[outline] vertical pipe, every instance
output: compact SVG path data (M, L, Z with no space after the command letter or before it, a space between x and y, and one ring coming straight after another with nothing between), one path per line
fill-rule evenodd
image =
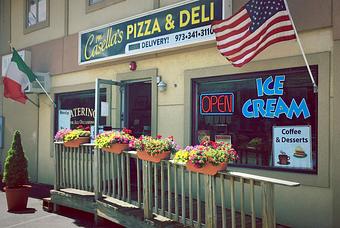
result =
M204 175L205 181L204 188L205 186L205 221L206 227L211 228L215 227L214 226L213 211L213 207L212 200L213 196L212 191L213 191L212 186L212 177L209 175Z
M54 163L55 173L54 190L58 190L59 188L59 177L60 173L59 169L60 171L59 162L59 154L58 145L56 144L54 144Z
M102 159L101 160L101 167L102 173L103 173L101 182L103 186L102 189L103 187L103 194L107 195L107 174L106 170L107 166L106 168L107 162L106 164L107 157L107 153L101 150L100 152L101 154Z
M144 161L143 162L143 198L144 214L144 218L151 218L152 216L152 206L150 203L151 194L150 193L151 186L150 185L150 173L151 171L150 166L151 166L150 162Z
M81 154L80 153L81 159L81 173L80 171L81 177L81 189L84 190L85 190L85 186L84 184L86 176L85 175L85 164L84 160L85 152L88 147L86 146L87 147L82 147Z
M92 146L90 153L90 191L94 191L94 171L95 161L94 157L96 149L95 150Z
M152 163L150 162L146 162L148 163L147 168L147 174L148 190L148 195L149 193L148 202L149 211L150 215L148 216L152 216L153 206L152 200L153 202L152 193L152 184L153 180L152 175Z
M212 210L213 220L214 227L217 226L217 216L216 199L216 177L214 176L211 177L212 187L212 206L213 212Z

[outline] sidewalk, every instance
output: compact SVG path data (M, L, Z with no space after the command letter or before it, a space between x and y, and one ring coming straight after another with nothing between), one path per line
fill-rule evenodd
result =
M67 208L62 207L58 214L52 213L47 212L42 209L42 198L49 197L50 186L33 184L32 189L28 203L27 210L20 212L13 213L7 212L7 206L5 192L0 191L0 228L24 227L27 228L43 228L47 227L53 228L84 227L90 228L91 227L95 227L93 215L79 211ZM108 221L103 221L102 225L96 227L121 227L115 224ZM3 186L2 187L0 183L1 191Z

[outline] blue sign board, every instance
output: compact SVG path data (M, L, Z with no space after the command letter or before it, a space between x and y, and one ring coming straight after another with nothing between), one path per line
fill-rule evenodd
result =
M212 21L222 19L223 15L224 4L222 4L223 0L202 0L198 1L188 1L168 7L155 10L146 15L144 14L121 22L113 23L79 33L79 64L84 64L112 59L127 56L152 52L212 40L214 39L214 35L210 27Z

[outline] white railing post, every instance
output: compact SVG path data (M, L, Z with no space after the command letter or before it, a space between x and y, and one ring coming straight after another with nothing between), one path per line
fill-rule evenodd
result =
M100 156L100 149L95 148L94 150L93 167L93 174L94 186L95 200L98 200L102 198L102 194L100 186L101 186L101 168L100 161L101 163Z
M262 227L265 228L272 228L276 226L275 221L274 199L274 184L267 182L262 182L262 201L263 199L262 208L263 212L262 213Z
M150 174L151 170L150 165L151 167L151 163L147 161L143 161L143 198L144 214L144 218L147 219L152 218L152 214L151 193L151 183L150 178L151 178Z

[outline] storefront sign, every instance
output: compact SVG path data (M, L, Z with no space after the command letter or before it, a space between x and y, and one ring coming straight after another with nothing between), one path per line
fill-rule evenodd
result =
M268 118L278 118L284 114L288 119L292 119L294 117L299 118L301 114L305 120L311 116L305 98L302 99L299 104L294 98L287 104L285 100L282 99L285 77L284 75L279 75L274 77L270 76L264 80L264 82L262 78L256 79L257 95L258 97L269 96L275 96L274 98L266 99L249 99L243 104L242 111L243 115L247 118L257 118L261 117Z
M273 160L274 166L280 167L295 168L312 169L313 167L311 152L312 148L311 137L311 126L273 126Z
M214 35L210 27L212 21L222 19L222 11L226 7L230 7L231 4L222 4L223 0L201 0L199 1L193 1L177 4L170 7L166 7L129 19L81 32L79 35L79 64L84 64L118 58L131 55L147 53L171 48L175 48L199 42L214 40ZM225 10L229 12L232 10Z
M200 97L200 114L203 115L232 115L234 112L234 94L232 93L208 93L206 94L201 94Z

